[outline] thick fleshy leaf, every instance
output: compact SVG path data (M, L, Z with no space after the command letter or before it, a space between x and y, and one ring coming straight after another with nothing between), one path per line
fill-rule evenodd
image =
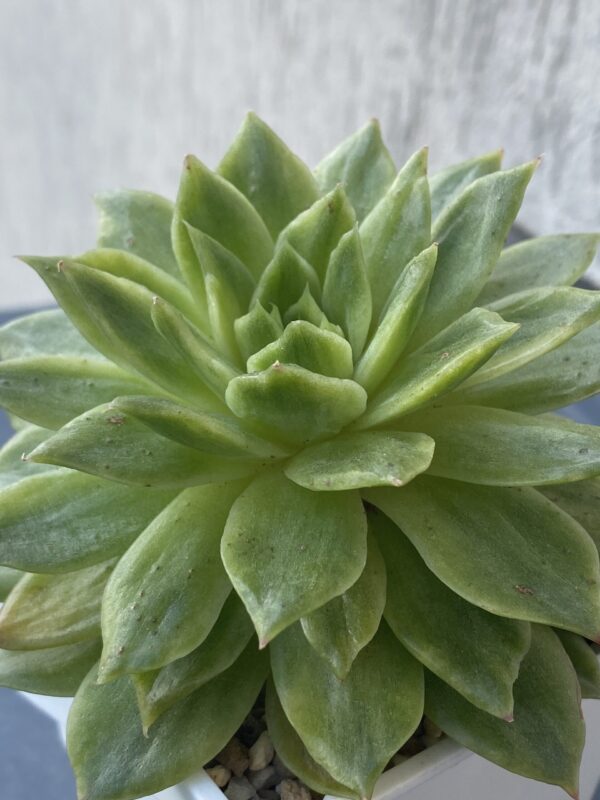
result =
M514 293L541 287L571 285L583 274L594 258L600 238L597 234L561 234L534 238L506 248L502 253L489 280L477 300L478 306L493 302Z
M600 666L598 655L583 637L565 630L557 630L556 632L576 671L583 698L600 699Z
M333 190L318 200L308 209L294 219L282 232L277 244L287 241L315 269L321 280L323 280L330 256L343 234L351 229L355 221L354 211L341 184L337 184Z
M513 685L518 675L520 664L530 645L530 627L528 623L499 617L465 601L446 586L427 568L416 550L392 521L373 509L369 517L370 524L377 537L388 573L388 583L385 619L404 646L423 664L476 706L491 714L507 719L513 716Z
M429 472L434 475L479 484L506 486L549 484L580 480L600 473L600 427L580 424L555 416L534 417L500 409L472 406L450 406L423 411L401 422L404 429L425 432L435 440L435 451Z
M99 194L94 197L99 213L98 246L104 248L115 248L128 251L155 264L172 276L181 277L171 243L171 228L173 212L173 204L168 200L155 194L142 191L122 190Z
M23 571L14 569L10 567L0 566L0 601L4 601L10 592L12 590L25 574Z
M235 482L207 487L198 487L184 491L149 525L118 563L107 585L102 602L102 630L104 645L99 678L104 682L128 672L142 672L158 668L189 653L202 643L214 625L231 589L230 584L220 559L220 540L231 505L242 489L244 484Z
M224 605L218 619L205 640L194 650L187 655L164 666L160 671L147 673L134 677L143 724L146 730L167 710L177 702L183 699L231 666L246 647L254 632L252 623L242 602L235 592L231 592ZM140 684L144 685L146 675L150 676L144 691L140 691Z
M285 468L285 474L296 483L314 491L342 491L370 486L402 486L427 469L433 456L435 442L427 435L416 433L407 434L393 431L369 431L340 435L330 440L307 447L294 456Z
M74 696L81 683L100 655L101 645L100 638L65 646L29 651L18 651L0 650L0 686L22 691L53 696Z
M236 590L242 599L254 623L262 646L292 623L348 589L359 577L365 566L367 550L366 519L359 493L337 493L311 492L289 481L281 472L272 470L256 478L234 503L227 521L221 545L223 563Z
M485 487L423 476L400 489L372 489L363 491L364 497L379 508L399 526L419 552L428 567L451 589L468 601L492 613L511 618L543 623L571 630L596 640L600 634L600 574L597 549L583 528L564 512L533 489Z
M258 372L264 370L277 363L295 364L313 372L336 378L351 378L353 373L352 350L348 342L336 334L323 330L308 322L299 320L289 323L280 338L268 345L248 359L247 366L248 372ZM2 395L0 370L0 399Z
M413 348L418 347L467 311L471 307L487 281L500 254L505 240L521 204L525 190L538 164L538 160L510 170L495 172L478 179L468 186L440 216L433 229L433 239L439 243L438 259L425 307L411 344Z
M71 356L105 361L104 357L86 341L61 309L52 309L17 318L0 328L0 359L4 360L46 356Z
M437 257L437 245L433 245L414 258L399 277L382 312L381 318L367 347L356 366L354 378L370 393L377 388L398 360L409 340L422 310Z
M231 381L227 387L226 400L229 407L238 417L261 422L276 429L279 434L291 441L307 443L311 440L326 435L336 433L365 411L367 397L364 389L353 381L319 375L296 365L275 364L259 374L241 376Z
M260 214L274 239L284 227L301 212L313 204L319 196L319 188L310 170L262 120L251 112L246 117L241 129L218 167L218 172L245 195Z
M600 552L600 477L587 480L578 481L557 485L538 487L542 493L571 516L584 527L593 540Z
M114 560L62 575L50 575L28 574L19 582L0 611L0 647L12 650L33 650L68 645L100 636L100 610L103 590L114 566Z
M307 286L315 297L320 297L320 286L318 277L312 266L285 241L276 251L272 260L265 269L258 283L254 296L255 301L260 301L263 306L267 308L273 304L277 306L282 313L298 299Z
M79 797L89 800L131 800L154 793L182 781L212 759L226 744L236 731L250 709L266 677L267 667L266 660L252 642L234 665L168 711L151 729L148 738L143 735L133 686L127 677L107 685L96 685L96 669L90 672L77 694L69 716L67 731L67 746L70 760L76 775Z
M497 150L472 159L467 160L443 169L429 178L431 201L432 218L434 219L464 191L472 182L478 178L496 171L500 169L503 154L503 150Z
M360 228L361 241L363 245L373 304L373 324L378 321L382 309L385 305L397 280L408 263L431 243L430 225L431 221L429 190L426 176L427 166L427 149L422 149L412 156L399 173L391 187L363 222Z
M174 213L172 233L173 246L180 268L191 286L195 287L197 274L197 258L184 222L214 239L240 259L256 279L272 256L273 243L267 228L258 213L242 193L224 178L211 171L194 156L186 156Z
M351 790L334 780L325 769L312 758L299 736L285 715L272 680L267 682L266 699L266 718L269 733L277 753L286 766L307 785L311 787L316 791L325 795L354 798L360 800L360 794Z
M79 473L53 468L45 474L33 475L0 490L0 561L31 572L54 573L68 572L92 565L122 553L174 496L173 491L153 490L121 485Z
M524 660L514 689L515 699L514 721L509 723L494 717L476 708L452 689L429 672L426 676L426 714L451 737L485 758L517 774L561 786L573 797L577 795L579 766L585 738L585 728L580 709L579 690L574 670L556 635L546 627L534 626L531 648Z
M320 307L313 297L308 286L306 286L300 298L291 306L286 311L283 318L286 325L297 320L304 320L324 330L332 332L344 338L344 332L341 327L329 321Z
M429 403L463 381L489 359L492 354L518 329L517 325L504 322L498 314L482 309L473 309L415 351L403 358L381 389L370 402L367 411L354 427L366 428L386 423Z
M24 456L34 448L44 441L51 435L51 431L34 426L28 425L10 438L0 450L0 488L8 487L26 478L48 472L56 472L56 467L43 464L33 464L25 460Z
M121 483L161 488L177 488L236 479L256 471L258 463L249 459L234 459L208 454L165 438L131 416L107 406L100 406L75 419L37 447L26 457L31 461L64 466Z
M342 142L337 148L320 162L314 172L318 184L322 192L329 192L338 184L342 184L356 212L358 219L362 220L375 205L388 188L394 179L396 170L392 157L383 142L378 121L372 119L365 126Z
M358 229L356 226L343 236L332 254L326 273L323 291L323 308L329 320L341 326L351 346L355 359L361 353L367 337L371 320L371 294Z
M245 360L279 337L283 331L281 318L277 309L273 308L274 313L267 312L262 304L257 301L249 312L234 322L234 330L238 347Z
M137 394L155 391L154 386L109 362L71 356L43 356L4 361L0 362L0 402L3 408L32 423L53 429L59 428L91 407L108 402L120 394Z
M419 724L423 709L423 673L421 665L407 652L384 623L373 640L359 653L346 679L340 682L325 660L314 651L306 640L299 624L288 629L275 640L270 648L274 683L285 714L301 738L312 757L338 781L343 783L362 798L370 798L376 781L388 762Z
M386 566L373 535L369 535L367 560L364 570L356 582L345 592L301 619L302 629L308 641L319 655L327 661L339 679L344 680L347 676L357 655L374 637L379 627L386 602Z
M600 349L600 323L588 327L558 347L521 367L490 381L465 388L459 386L456 391L444 399L444 403L485 405L533 414L554 410L585 399L600 391L600 360L596 357Z

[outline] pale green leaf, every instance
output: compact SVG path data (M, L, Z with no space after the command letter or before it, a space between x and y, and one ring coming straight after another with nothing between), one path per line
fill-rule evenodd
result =
M267 308L274 304L283 313L297 300L307 286L315 297L320 297L320 286L318 277L313 267L288 243L284 242L276 251L272 260L265 269L258 283L254 296L254 301L260 301L263 306Z
M389 431L370 431L339 435L331 440L315 444L302 450L290 460L285 468L285 474L296 483L314 491L340 491L370 486L402 486L427 469L431 461L434 450L434 441L424 434Z
M549 499L556 504L583 526L593 540L600 552L600 477L587 480L579 481L556 485L538 487L541 492Z
M231 589L231 585L220 560L220 540L231 505L245 485L236 482L189 489L181 493L143 532L120 560L109 580L102 602L102 630L104 646L99 676L103 683L126 673L156 669L191 652L204 641L215 623Z
M372 489L363 491L364 498L378 507L398 525L416 548L427 565L441 581L466 600L492 613L511 618L543 623L571 630L594 639L600 635L600 576L597 551L591 539L580 525L534 489L486 487L422 476L401 489Z
M366 516L358 493L311 492L291 482L280 472L272 470L256 478L234 503L227 521L221 545L223 563L236 590L242 599L254 623L262 646L291 624L349 588L359 577L365 566L367 547Z
M562 630L557 630L556 632L576 671L583 698L600 699L600 664L598 655L584 638L576 634Z
M344 332L341 327L329 321L320 307L313 297L308 286L306 286L300 298L292 305L287 310L284 315L284 321L286 325L297 320L304 320L324 330L332 332L344 338Z
M74 696L79 686L99 657L101 648L101 639L96 639L59 647L29 651L18 651L0 650L0 686L31 693L54 696Z
M283 331L283 326L280 317L266 311L261 303L257 301L249 312L234 322L234 330L238 347L245 360L279 337Z
M26 478L44 473L57 471L56 467L43 464L33 464L25 459L26 454L43 442L51 435L51 431L34 426L28 425L10 438L0 450L0 488L8 487Z
M421 665L405 650L384 623L373 640L359 653L346 679L340 682L325 660L314 651L305 639L299 624L289 628L274 641L270 648L274 683L285 714L299 735L311 756L338 782L342 782L362 798L370 798L376 781L391 758L410 736L420 722L423 709L423 674Z
M503 153L501 149L450 166L433 175L429 179L431 198L432 219L435 219L448 206L476 179L500 169Z
M580 708L579 689L574 671L556 635L546 627L534 626L532 633L532 646L524 660L514 689L515 701L514 721L509 723L494 717L476 708L452 689L430 673L426 674L426 714L451 737L485 758L517 774L563 787L573 797L577 797L580 761L585 738L585 728Z
M18 359L28 357L55 356L72 356L105 361L104 357L85 340L66 315L62 309L52 309L17 318L0 328L0 359Z
M10 567L0 566L0 601L4 601L9 593L24 576L23 571L14 569Z

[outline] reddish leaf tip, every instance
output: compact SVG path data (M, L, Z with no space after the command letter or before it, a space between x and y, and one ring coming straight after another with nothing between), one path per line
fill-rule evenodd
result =
M502 717L502 718L505 722L510 723L514 722L514 715L511 711L510 713Z

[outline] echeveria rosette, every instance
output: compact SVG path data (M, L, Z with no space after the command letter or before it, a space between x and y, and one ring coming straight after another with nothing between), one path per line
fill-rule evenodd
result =
M594 258L597 235L547 236L502 249L537 162L501 171L499 153L486 154L427 178L426 151L417 152L398 173L374 122L344 142L312 172L252 114L215 172L188 156L176 204L149 193L126 191L100 196L100 247L75 258L28 258L63 308L22 318L0 330L0 400L11 414L18 432L0 453L0 582L8 597L0 617L0 683L35 692L75 696L67 739L81 799L128 800L177 783L216 755L238 728L267 679L268 728L283 759L317 792L368 798L377 778L426 713L455 739L512 771L561 786L575 796L584 734L579 695L600 697L600 670L587 641L600 638L599 516L600 432L547 413L599 391L600 296L571 286Z

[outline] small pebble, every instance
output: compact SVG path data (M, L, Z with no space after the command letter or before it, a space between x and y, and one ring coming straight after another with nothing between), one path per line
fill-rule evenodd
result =
M227 768L237 777L241 777L248 767L250 762L248 754L248 749L234 736L222 751L217 755L216 759L219 763Z
M233 777L224 791L224 793L229 800L250 800L256 796L256 792L254 788L245 777Z
M269 765L249 775L249 779L256 790L270 789L276 785L281 779L274 766Z
M258 797L262 800L279 800L279 796L278 792L273 789L263 789L257 791Z
M205 771L218 787L222 788L227 785L232 775L231 771L222 765L219 764L208 768Z
M258 771L263 769L272 761L274 753L273 745L270 737L267 731L264 731L250 748L249 753L249 769L252 771Z
M432 721L425 716L423 723L424 727L424 733L429 737L439 739L442 735L442 730Z
M287 778L282 781L277 788L281 798L281 800L312 800L311 794L308 788L303 784L297 780Z

